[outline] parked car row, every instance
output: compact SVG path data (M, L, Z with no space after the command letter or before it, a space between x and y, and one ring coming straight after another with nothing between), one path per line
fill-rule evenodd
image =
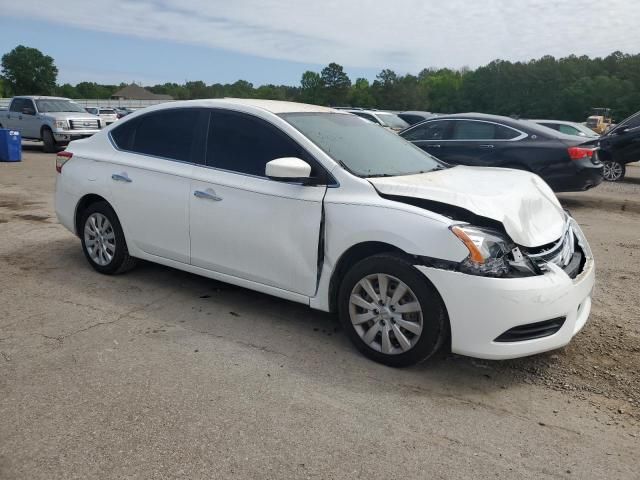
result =
M585 143L583 138L564 134L531 121L516 120L512 118L485 114L456 114L439 116L414 125L400 132L401 136L425 151L452 165L461 165L508 168L529 171L542 177L556 192L567 191L582 191L597 186L603 180L602 171L603 167L598 157L596 144Z

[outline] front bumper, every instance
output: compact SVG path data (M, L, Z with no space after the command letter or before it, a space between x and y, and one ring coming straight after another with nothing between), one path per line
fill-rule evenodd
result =
M583 234L578 227L576 234L587 259L581 272L575 279L571 279L562 269L554 264L548 264L548 271L541 275L522 278L492 278L476 276L425 266L415 266L436 286L448 311L451 329L451 346L454 353L488 359L507 359L531 355L559 348L566 345L585 325L591 310L591 297L595 279L595 267L593 257ZM501 335L514 327L555 319L560 317L566 317L562 327L554 334L541 338L510 342L494 341Z
M68 142L79 139L89 137L99 132L101 130L59 130L53 132L54 139L58 142L62 143L64 142Z

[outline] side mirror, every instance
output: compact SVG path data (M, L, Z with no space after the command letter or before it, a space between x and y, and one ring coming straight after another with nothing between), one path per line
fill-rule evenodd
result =
M266 176L274 180L289 182L296 182L309 183L311 172L311 166L306 162L298 158L292 157L285 157L272 160L266 164L265 172Z
M35 115L35 111L33 108L29 108L27 107L22 109L22 114L27 115Z

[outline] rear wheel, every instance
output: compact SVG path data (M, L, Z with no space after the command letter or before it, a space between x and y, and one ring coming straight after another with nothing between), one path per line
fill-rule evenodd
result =
M349 270L342 281L339 294L339 316L344 328L357 348L366 356L378 362L395 367L403 367L423 361L435 353L443 343L448 331L446 309L437 291L424 275L414 268L410 261L401 256L393 254L380 254L362 260Z
M42 139L44 144L43 151L47 153L55 153L57 149L57 144L53 135L52 131L48 128L44 128L42 131Z
M611 160L607 160L603 162L603 175L604 179L611 182L615 182L619 181L623 179L626 173L626 165L616 161Z
M104 274L114 274L123 273L133 268L137 262L137 258L130 257L123 232L117 216L110 205L106 202L97 202L86 208L82 214L80 235L85 256L93 268L97 271Z

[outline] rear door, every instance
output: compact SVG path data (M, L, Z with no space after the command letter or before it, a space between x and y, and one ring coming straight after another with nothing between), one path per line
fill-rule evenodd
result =
M191 259L193 265L288 291L310 296L315 293L317 283L318 251L323 199L327 186L310 186L273 180L265 176L266 163L277 158L298 156L312 165L312 176L318 176L321 166L293 140L267 121L248 114L217 109L211 111L207 140L206 167L195 167L189 200L190 204Z
M193 164L204 161L202 132L206 110L194 108L175 108L156 111L125 122L110 133L118 149L111 158L109 180L116 210L130 241L147 254L188 264L190 256L189 225L189 199Z
M475 166L489 166L498 165L504 162L505 152L512 148L515 142L527 136L525 133L508 126L494 122L471 119L457 119L452 121L453 125L450 138L447 142L447 163Z

